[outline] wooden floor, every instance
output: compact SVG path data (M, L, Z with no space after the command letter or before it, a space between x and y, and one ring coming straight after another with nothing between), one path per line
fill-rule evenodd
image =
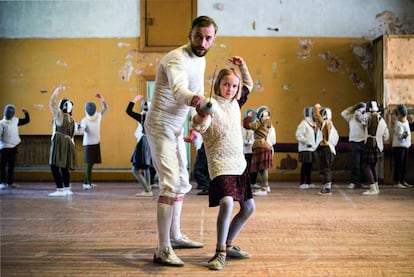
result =
M227 266L221 271L211 271L206 267L208 259L214 254L215 245L217 208L208 208L208 197L196 195L197 189L187 195L184 204L182 220L182 232L192 238L204 242L205 248L176 250L177 255L183 259L185 266L181 268L164 267L154 264L152 260L156 239L156 197L143 199L134 196L140 189L135 183L99 183L92 191L83 191L79 183L73 184L74 196L66 198L51 198L46 195L55 189L52 183L20 183L21 189L1 190L1 276L193 276L365 276L414 276L414 189L399 189L384 185L379 196L360 196L361 190L348 190L345 183L334 185L332 196L318 196L316 190L299 190L297 183L275 182L271 184L272 192L267 197L256 197L256 211L235 243L253 255L250 260L228 260Z

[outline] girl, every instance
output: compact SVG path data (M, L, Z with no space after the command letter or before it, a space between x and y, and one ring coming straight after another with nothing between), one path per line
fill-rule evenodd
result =
M135 135L137 139L137 144L131 158L132 165L132 172L138 182L142 184L144 188L144 191L135 195L138 197L152 197L153 195L151 184L151 177L150 168L152 167L152 163L150 151L145 131L143 127L145 122L146 113L148 112L149 105L149 101L146 100L141 102L142 113L137 113L132 110L136 102L143 99L143 95L137 95L128 105L126 111L127 114L138 122L138 126Z
M69 170L75 168L75 147L74 140L75 122L72 116L73 103L70 99L64 98L59 101L59 104L56 104L56 99L59 93L65 90L65 86L58 86L54 91L51 97L49 105L53 115L53 130L51 142L50 158L49 163L51 167L51 171L56 185L56 191L49 194L52 197L56 197L69 196L73 194L70 188L70 174Z
M19 118L15 116L15 106L11 104L7 104L4 110L4 118L0 122L0 189L7 189L7 187L16 188L20 187L14 183L14 173L17 150L18 146L21 141L19 134L19 129L18 127L26 124L30 122L30 117L27 109L21 109L25 116L24 118Z
M324 108L318 103L314 106L315 118L318 128L316 141L319 164L319 172L321 180L323 186L321 190L318 194L321 195L332 195L332 167L336 152L335 148L339 140L339 136L337 131L332 121L332 113L330 109L326 107Z
M83 189L88 190L92 188L91 178L93 165L96 163L101 163L100 138L100 131L101 121L108 108L103 96L99 92L94 95L101 101L102 105L102 109L98 114L96 111L96 104L93 102L87 102L85 106L85 110L86 116L82 119L77 131L81 134L83 133L84 163L86 163L84 179Z
M396 107L395 114L397 119L394 123L393 132L392 144L394 164L394 173L393 178L395 187L404 189L413 186L406 182L405 177L407 169L408 157L409 149L411 145L411 133L409 125L407 118L408 111L406 106L401 104Z
M243 90L251 90L253 84L247 67L241 57L230 57L230 62L239 67L243 78L233 69L223 69L219 72L214 87L215 110L213 116L203 111L199 103L196 107L197 113L192 119L193 128L202 135L207 157L209 173L211 180L209 192L209 207L219 206L219 211L217 219L217 236L216 253L208 263L208 268L212 270L224 269L226 257L241 258L249 258L250 254L233 245L235 239L255 209L246 163L243 152L243 140L240 125L241 118L240 107L247 98L241 95ZM238 201L240 205L240 211L231 219L234 201Z
M260 189L259 189L252 193L256 196L265 196L270 190L268 182L268 169L273 167L273 144L268 142L268 137L272 129L272 125L270 117L270 111L267 106L262 106L257 109L257 117L258 117L255 121L251 122L252 112L248 113L248 117L244 119L244 128L254 130L254 142L252 147L253 151L253 154L251 163L250 172L254 173L259 172L261 179Z
M305 189L316 188L316 186L312 184L311 177L312 166L314 158L315 151L317 146L316 143L316 124L313 119L313 107L306 107L303 112L304 118L297 127L295 135L298 142L298 149L299 155L298 159L302 164L300 175L300 189Z
M373 100L367 103L366 108L367 112L361 115L361 119L358 120L365 126L365 140L363 158L363 166L366 179L370 185L370 189L361 194L366 196L377 195L380 193L378 182L378 177L376 169L377 162L381 158L384 147L384 143L389 137L389 131L386 122L382 117L377 102Z

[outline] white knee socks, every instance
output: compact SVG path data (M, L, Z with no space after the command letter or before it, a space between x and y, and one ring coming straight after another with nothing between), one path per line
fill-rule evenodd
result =
M159 240L158 245L159 249L164 249L171 246L170 239L170 231L173 214L173 206L168 204L161 203L157 203L157 218L158 234L158 238Z
M179 201L174 201L172 218L171 230L170 228L171 233L170 234L172 239L180 239L182 236L180 225L181 212L182 210L183 200L177 200Z

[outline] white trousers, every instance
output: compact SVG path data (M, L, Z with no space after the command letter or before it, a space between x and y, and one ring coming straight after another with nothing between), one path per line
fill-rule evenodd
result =
M180 135L176 135L171 129L164 125L162 130L158 130L155 128L146 128L146 133L151 151L152 161L158 175L160 190L160 196L165 196L174 198L179 194L185 194L189 192L192 187L189 181L189 175L187 167L187 158L185 144L182 133Z

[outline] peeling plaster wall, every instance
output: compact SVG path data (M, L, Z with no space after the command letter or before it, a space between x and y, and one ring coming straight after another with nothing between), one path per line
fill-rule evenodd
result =
M52 128L52 116L47 104L54 87L60 84L67 86L67 90L60 97L70 97L74 102L74 117L78 122L84 115L84 102L97 100L93 97L95 92L101 92L108 103L109 110L102 122L102 146L103 163L96 167L128 167L131 152L136 143L133 135L137 123L126 115L125 110L127 103L137 94L145 94L145 80L147 76L153 76L163 53L138 53L138 40L133 38L126 39L57 39L51 40L41 39L21 40L0 40L0 58L3 62L0 68L0 84L2 88L0 100L0 107L13 102L19 112L24 106L30 110L32 122L20 128L21 134L37 134L50 135ZM255 108L264 104L268 105L272 112L272 119L277 131L278 142L295 143L294 131L302 116L302 108L318 102L333 109L335 125L342 136L347 136L348 129L345 121L340 118L339 112L348 105L368 99L372 87L368 79L367 72L362 65L363 58L353 53L355 48L364 47L367 42L363 39L332 39L323 38L307 39L305 50L303 40L298 38L251 38L219 37L216 44L208 55L205 87L208 92L215 65L222 67L228 66L227 58L235 54L243 56L248 64L255 83L255 88L243 110L247 108Z

